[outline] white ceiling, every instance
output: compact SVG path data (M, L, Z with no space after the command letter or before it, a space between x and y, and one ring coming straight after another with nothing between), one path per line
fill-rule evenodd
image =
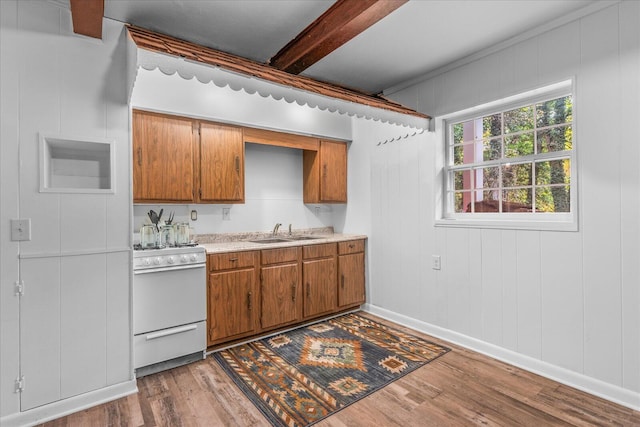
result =
M593 0L412 0L302 73L313 78L376 93L439 68L462 58L536 28L597 2ZM303 29L333 4L333 0L105 0L105 16L179 38L265 63Z

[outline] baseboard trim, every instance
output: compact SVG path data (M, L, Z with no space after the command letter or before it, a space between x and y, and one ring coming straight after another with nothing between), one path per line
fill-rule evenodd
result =
M49 421L101 404L133 394L138 391L135 379L129 381L117 384L45 405L26 411L6 416L0 419L0 425L6 427L31 426Z
M421 332L480 353L558 382L635 410L640 410L640 393L636 392L560 367L477 339L463 334L434 325L370 304L364 304L362 310Z

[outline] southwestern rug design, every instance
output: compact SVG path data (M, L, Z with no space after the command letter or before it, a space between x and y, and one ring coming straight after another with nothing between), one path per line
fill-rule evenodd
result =
M261 340L224 350L213 354L214 358L239 387L274 426L298 427L311 425L336 412L448 352L450 349L389 327L357 314L349 314Z

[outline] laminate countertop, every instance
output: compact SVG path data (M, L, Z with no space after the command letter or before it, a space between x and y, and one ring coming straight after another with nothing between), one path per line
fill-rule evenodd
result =
M258 250L289 247L293 247L318 244L367 239L367 235L332 233L293 233L290 235L286 232L281 232L274 236L270 233L244 233L208 235L199 235L196 240L200 246L205 248L207 254L224 253L229 252ZM273 238L290 240L274 242L255 242L260 240L273 239ZM306 238L295 240L302 236ZM311 240L307 237L313 237Z

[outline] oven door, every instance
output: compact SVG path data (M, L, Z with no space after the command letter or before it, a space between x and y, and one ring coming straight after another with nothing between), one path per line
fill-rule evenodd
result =
M133 326L135 335L198 322L206 320L206 272L205 263L193 265L134 271L133 286Z

